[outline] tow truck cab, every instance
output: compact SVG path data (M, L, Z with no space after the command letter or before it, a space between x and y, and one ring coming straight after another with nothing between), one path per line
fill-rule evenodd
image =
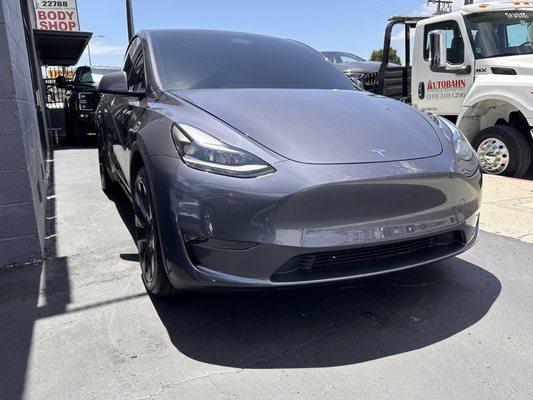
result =
M446 117L458 125L477 151L484 172L519 177L526 173L532 160L533 146L533 3L514 1L471 5L462 7L459 11L431 17L394 17L389 20L385 36L383 57L374 92L409 103L421 110ZM393 28L399 25L405 29L405 66L391 67L387 65ZM415 41L411 47L413 29Z

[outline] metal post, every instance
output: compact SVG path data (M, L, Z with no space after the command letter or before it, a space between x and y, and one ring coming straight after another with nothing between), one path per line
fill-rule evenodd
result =
M128 40L131 40L135 34L133 16L132 5L131 0L126 0L126 6L127 20L128 36Z
M88 42L87 45L88 56L89 62L89 66L93 67L92 66L92 63L90 49L90 42Z
M404 37L405 43L405 61L404 63L405 67L409 67L410 65L411 54L410 53L410 46L410 26L406 24L405 27L405 39Z

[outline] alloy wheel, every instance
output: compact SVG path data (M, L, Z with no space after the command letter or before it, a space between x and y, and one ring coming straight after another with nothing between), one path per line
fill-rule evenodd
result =
M483 140L478 147L477 152L481 167L484 172L492 174L500 174L504 172L508 166L510 161L508 148L504 142L496 138L488 138Z
M137 179L135 186L134 198L135 224L137 243L143 277L147 283L153 282L156 265L157 249L156 235L154 228L154 215L151 200L147 186L143 179Z

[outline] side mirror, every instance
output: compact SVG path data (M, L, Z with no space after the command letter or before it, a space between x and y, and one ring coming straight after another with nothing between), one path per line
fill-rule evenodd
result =
M61 75L57 77L56 76L55 83L56 87L61 89L65 89L67 84L67 81L65 77Z
M435 72L442 72L446 69L447 61L446 32L442 30L437 30L429 33L429 57L430 69Z
M472 71L472 67L469 65L464 65L457 67L447 67L447 60L446 31L436 30L429 33L429 57L430 69L432 72L447 73L459 75L469 75Z
M144 92L134 92L128 91L127 84L127 74L123 71L117 71L104 75L101 80L98 87L98 91L102 94L109 94L129 96L141 98L147 94Z

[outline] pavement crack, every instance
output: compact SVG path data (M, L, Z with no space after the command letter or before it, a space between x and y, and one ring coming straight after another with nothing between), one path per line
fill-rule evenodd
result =
M212 372L207 374L196 376L191 377L182 381L174 382L167 383L162 385L160 389L152 393L151 393L144 397L137 399L140 400L148 400L154 398L158 396L165 391L171 388L190 383L198 380L209 379L214 376L238 374L244 370L242 368L237 370L217 372Z
M326 338L347 326L330 329L323 334L299 344L289 344L284 347L280 352L271 357L257 359L249 364L244 368L253 368L260 364L267 364L272 361L279 358L290 351L295 350L300 350L305 348L310 345L318 342Z

